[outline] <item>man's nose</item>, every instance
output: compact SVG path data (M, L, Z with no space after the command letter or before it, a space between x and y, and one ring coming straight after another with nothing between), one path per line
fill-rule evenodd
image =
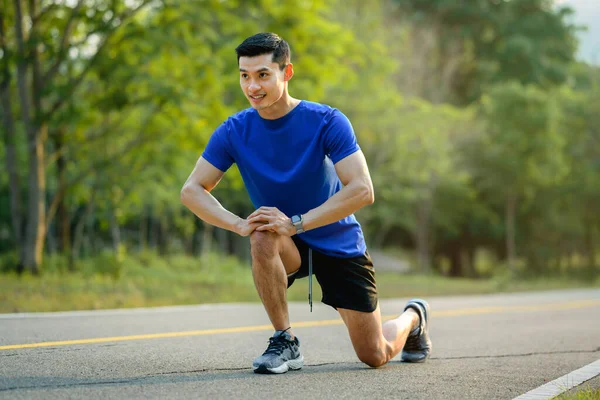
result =
M259 83L255 81L251 81L249 85L249 90L253 91L256 90L260 89L260 87Z

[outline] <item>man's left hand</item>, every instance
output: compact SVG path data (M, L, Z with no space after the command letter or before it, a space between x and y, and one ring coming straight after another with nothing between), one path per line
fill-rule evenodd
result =
M263 206L258 209L248 216L247 220L250 223L260 222L265 224L256 228L256 231L270 231L286 236L292 236L296 234L296 228L293 226L289 217L275 207L267 207Z

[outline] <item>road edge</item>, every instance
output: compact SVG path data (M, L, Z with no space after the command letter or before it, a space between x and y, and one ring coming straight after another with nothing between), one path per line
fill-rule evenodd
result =
M600 375L600 359L581 368L571 372L530 391L515 398L512 400L534 400L551 399L583 383Z

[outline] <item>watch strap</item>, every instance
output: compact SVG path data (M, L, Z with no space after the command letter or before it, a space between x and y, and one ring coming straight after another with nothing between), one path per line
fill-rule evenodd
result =
M291 219L292 224L296 229L296 234L299 234L304 232L303 219L303 215L293 215Z

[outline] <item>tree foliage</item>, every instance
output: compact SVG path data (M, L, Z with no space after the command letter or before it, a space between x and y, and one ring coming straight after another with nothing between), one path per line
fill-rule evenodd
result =
M349 116L368 161L376 190L376 203L358 213L372 247L399 246L413 251L420 271L437 270L454 276L479 274L476 255L484 249L516 269L523 264L530 273L560 272L584 255L583 265L594 269L600 233L600 160L598 68L573 61L576 28L567 21L571 10L554 6L550 0L476 1L471 2L398 0L312 2L301 0L218 1L214 0L0 0L0 113L2 125L0 192L0 252L13 252L18 260L13 267L38 272L44 254L59 253L68 257L71 271L77 269L77 259L110 250L116 253L153 247L164 253L183 251L198 254L216 244L219 250L247 256L247 242L203 224L180 206L178 192L214 129L231 114L248 106L239 88L235 48L243 39L259 31L276 31L290 43L296 74L289 87L292 96L331 104ZM225 207L243 217L253 211L237 169L232 168L214 192Z

